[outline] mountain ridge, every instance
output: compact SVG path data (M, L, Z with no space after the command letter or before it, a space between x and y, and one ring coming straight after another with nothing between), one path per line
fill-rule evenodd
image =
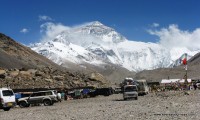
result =
M129 70L129 71L133 71L138 72L144 70L150 70L158 68L166 68L172 66L180 56L186 52L191 56L192 56L199 52L200 50L196 51L191 51L186 48L175 48L170 50L161 45L157 43L150 43L152 42L147 43L143 42L131 41L127 39L119 33L112 28L108 27L97 21L79 26L66 30L55 36L47 41L37 44L31 45L30 47L37 52L44 55L53 61L58 64L63 64L65 60L70 61L76 64L88 63L98 67L107 64L111 63Z

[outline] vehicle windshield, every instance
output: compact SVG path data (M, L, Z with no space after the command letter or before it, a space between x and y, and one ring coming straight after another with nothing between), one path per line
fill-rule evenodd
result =
M11 90L4 90L2 92L4 97L5 96L12 96L13 95L13 91Z
M125 92L137 91L137 90L136 86L130 86L125 88Z

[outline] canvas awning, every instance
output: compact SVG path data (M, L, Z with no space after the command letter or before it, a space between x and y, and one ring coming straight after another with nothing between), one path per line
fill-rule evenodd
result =
M161 84L166 84L179 82L180 83L184 83L185 81L185 79L162 79L161 82ZM187 79L187 80L190 84L191 80L191 79Z

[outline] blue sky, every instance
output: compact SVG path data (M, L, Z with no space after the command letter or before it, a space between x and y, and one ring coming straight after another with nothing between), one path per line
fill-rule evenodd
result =
M158 42L161 36L155 33L151 35L148 31L149 29L153 30L157 30L161 31L161 28L169 29L169 25L174 24L178 25L178 30L185 31L190 31L192 32L198 28L200 28L200 13L199 15L200 7L200 0L0 0L1 4L0 11L0 32L5 34L13 38L19 42L25 44L37 42L41 39L40 26L46 22L49 21L56 23L61 23L66 26L70 26L79 25L88 22L95 21L99 21L108 26L113 28L124 36L130 40L134 40L148 42ZM39 20L39 16L42 17L46 16L43 20Z

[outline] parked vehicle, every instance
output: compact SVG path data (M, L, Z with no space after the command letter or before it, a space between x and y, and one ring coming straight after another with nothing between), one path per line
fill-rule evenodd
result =
M196 83L197 88L200 89L200 80L197 80Z
M74 98L77 99L82 99L83 98L83 94L82 94L81 90L75 90L74 93Z
M142 79L143 80L137 80L138 86L137 84L138 90L138 94L141 95L145 95L149 93L149 88L147 84L146 80Z
M89 94L90 97L94 97L98 95L102 95L107 96L112 95L114 92L114 90L110 87L106 88L98 88L91 92Z
M89 97L89 95L90 89L84 89L82 90L83 98L85 98Z
M121 86L130 85L137 85L137 81L132 78L125 78L124 81L123 81Z
M117 87L114 89L114 93L117 94L122 93L123 89L122 91L121 87Z
M15 96L12 89L6 88L0 88L0 108L4 110L5 111L9 111L10 109L11 108L15 106L16 104L15 100Z
M115 91L111 88L97 88L96 91L97 94L100 95L108 96L113 94L114 92Z
M138 91L137 93L138 89L136 85L125 85L123 88L123 96L124 100L135 98L133 99L138 100Z
M32 104L38 104L42 103L46 106L49 106L54 104L54 102L58 102L57 96L57 92L53 90L48 90L50 91L44 91L34 92L28 97L18 99L18 105L21 107L29 107L31 103Z

